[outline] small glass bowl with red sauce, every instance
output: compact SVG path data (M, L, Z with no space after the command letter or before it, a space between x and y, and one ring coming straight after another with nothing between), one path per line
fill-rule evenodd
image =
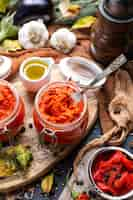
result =
M17 92L16 88L5 80L0 80L0 142L7 142L11 136L16 136L19 132L20 127L21 127L24 122L25 113L25 109L24 104L22 99Z
M104 199L111 200L121 200L128 199L132 197L133 199L133 156L131 153L124 149L119 147L115 147L111 146L113 147L106 147L100 148L93 152L89 162L88 168L89 178L90 182L91 180L92 187L96 194L100 196Z
M77 91L81 90L80 89L77 85L69 81L63 82L64 81L60 82L55 82L48 84L49 85L43 87L38 93L35 100L35 105L34 109L33 114L34 123L39 135L44 140L50 143L65 144L78 143L83 136L84 136L88 123L88 104L86 95L83 95L83 96L80 102L74 102L74 101L71 97L72 92Z

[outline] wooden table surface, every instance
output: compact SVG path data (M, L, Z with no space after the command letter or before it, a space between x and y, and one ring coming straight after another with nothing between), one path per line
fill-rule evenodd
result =
M34 183L27 188L23 189L25 190L20 190L15 193L13 193L12 199L6 198L6 200L58 200L59 197L62 191L63 191L64 185L66 181L66 176L70 171L72 167L74 158L75 158L76 154L83 145L97 136L98 136L101 134L101 130L99 121L97 121L88 137L83 141L81 145L79 145L75 151L66 159L62 161L58 164L54 170L55 172L55 185L53 190L50 196L48 197L41 193L40 185L41 181L40 180ZM123 147L127 149L132 153L133 153L133 149L131 148L129 148L129 142L132 141L133 141L133 136L129 136L123 146ZM0 200L5 200L5 198L3 195L3 199L1 196Z

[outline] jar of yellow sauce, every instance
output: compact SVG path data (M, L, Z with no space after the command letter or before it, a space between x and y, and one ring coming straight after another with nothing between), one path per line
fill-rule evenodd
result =
M49 57L47 58L36 57L32 57L27 59L21 64L20 69L20 77L23 84L27 90L31 92L35 92L39 90L43 85L48 83L50 79L52 65L54 64L54 60L53 59Z

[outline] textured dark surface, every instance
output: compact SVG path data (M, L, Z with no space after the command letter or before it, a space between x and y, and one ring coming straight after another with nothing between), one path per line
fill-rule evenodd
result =
M86 143L94 138L99 136L101 134L101 130L99 124L99 122L97 122L89 135L75 151L66 159L62 161L53 169L55 176L55 182L53 190L49 196L47 196L41 192L40 186L41 180L40 180L27 188L24 189L20 191L17 191L15 196L16 196L14 200L58 200L58 198L64 187L65 183L67 180L67 176L70 172L72 168L73 161L77 152L82 146L85 142ZM133 153L133 148L129 148L129 142L133 140L133 136L129 136L127 139L127 140L123 146L131 152ZM4 196L3 198L1 195L0 200L4 200Z

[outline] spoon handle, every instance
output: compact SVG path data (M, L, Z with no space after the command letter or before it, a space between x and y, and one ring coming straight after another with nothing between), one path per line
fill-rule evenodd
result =
M81 91L85 91L89 88L91 87L89 86L93 86L98 82L104 78L108 76L112 73L114 72L127 62L127 59L124 54L122 54L114 60L103 72L97 75L96 76L95 78L90 81L88 87L87 87L83 90Z

